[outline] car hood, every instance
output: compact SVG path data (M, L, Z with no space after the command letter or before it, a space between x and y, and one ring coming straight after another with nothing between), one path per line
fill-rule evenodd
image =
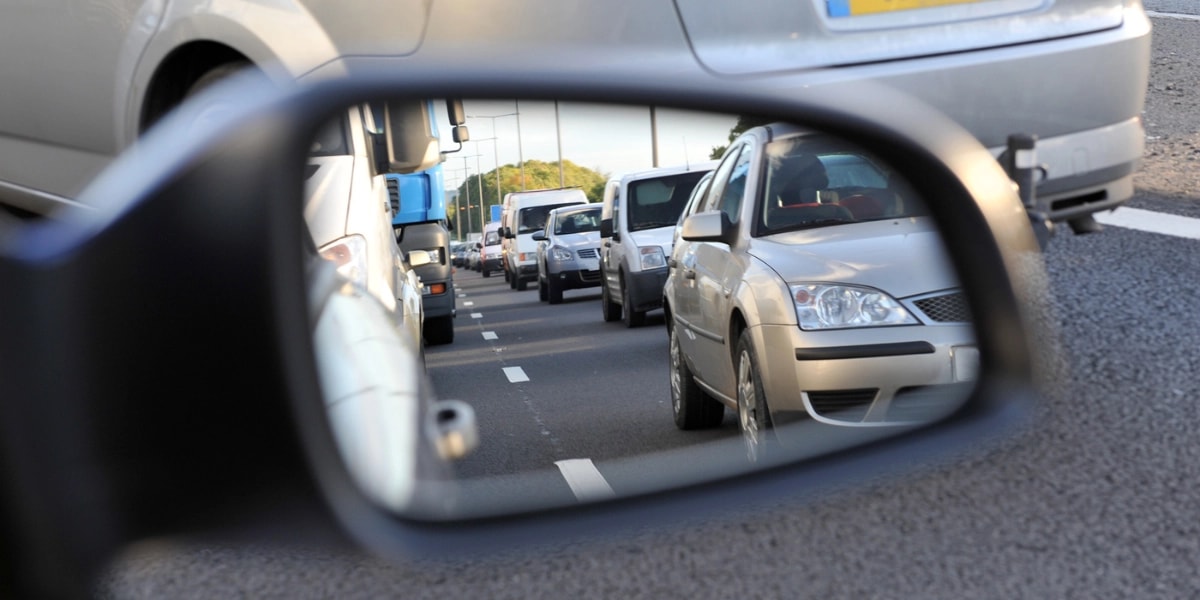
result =
M884 291L897 298L901 298L959 286L934 223L927 217L895 219L831 226L790 232L752 239L749 253L773 269L788 283L823 282L865 285Z
M306 189L307 197L304 209L304 215L315 245L319 248L346 235L353 176L354 160L352 156L310 157L307 174Z
M674 226L673 226L636 231L629 234L638 247L655 246L653 245L661 246L666 256L671 254L673 243Z
M589 232L577 233L555 236L553 240L554 245L565 247L572 250L576 250L586 248L593 248L598 247L600 238L598 230Z

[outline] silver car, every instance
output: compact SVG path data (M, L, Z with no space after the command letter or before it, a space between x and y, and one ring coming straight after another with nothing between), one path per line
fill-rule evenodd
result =
M583 204L552 209L549 213L544 231L534 232L533 239L538 242L537 254L539 299L554 304L561 303L564 290L597 287L601 284L601 274L599 268L600 225L601 204Z
M969 314L936 227L913 192L877 160L837 139L779 124L749 129L729 146L708 187L683 217L664 292L669 338L671 396L675 422L683 430L720 425L726 406L736 411L751 459L757 457L767 431L777 422L806 417L830 425L853 427L888 426L925 421L946 405L944 391L956 390L974 380L979 361Z
M426 59L461 60L474 54L510 55L513 63L526 60L530 47L565 53L555 60L607 61L611 64L651 64L662 72L706 72L718 86L749 78L768 79L781 90L821 88L832 96L859 93L851 85L866 78L912 94L960 122L1004 161L1010 134L1038 136L1033 165L1041 175L1036 189L1052 219L1070 221L1081 231L1095 226L1089 214L1117 206L1132 195L1132 175L1143 152L1144 134L1140 119L1149 73L1150 23L1139 0L939 0L935 2L868 0L748 0L715 3L710 0L569 2L527 0L485 5L461 0L216 2L197 0L87 2L64 12L39 0L10 0L0 4L0 120L0 203L41 214L70 203L86 182L163 115L206 84L235 70L251 68L280 83L343 76L362 62Z

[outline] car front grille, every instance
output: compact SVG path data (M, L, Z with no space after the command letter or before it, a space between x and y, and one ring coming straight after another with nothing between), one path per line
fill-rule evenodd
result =
M586 259L598 258L598 250L594 248L589 248L585 249L582 249L577 252L578 257Z
M600 280L601 274L600 270L580 270L579 273L580 280L584 282L595 282Z
M960 292L928 297L914 301L913 304L931 321L941 323L966 323L971 322L971 316L964 294Z
M877 388L864 389L839 390L827 391L811 391L806 393L810 402L817 414L823 417L847 421L862 421L878 392Z

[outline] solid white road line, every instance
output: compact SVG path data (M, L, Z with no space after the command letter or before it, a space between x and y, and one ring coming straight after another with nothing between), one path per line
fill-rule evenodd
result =
M497 340L498 338L497 334L492 331L485 331L481 333L484 340Z
M601 500L614 497L615 493L590 459L568 459L554 462L559 468L564 478L579 501Z
M1150 11L1146 11L1147 15L1152 18L1163 18L1185 20L1200 20L1200 16L1191 14L1173 13Z
M530 381L529 377L525 373L521 367L504 367L503 370L510 383L514 383Z
M470 317L474 319L480 319L483 317L482 313L475 312L471 313L470 312Z
M1102 224L1191 239L1200 239L1200 219L1126 207L1121 207L1110 213L1108 212L1097 213L1093 215L1098 222Z

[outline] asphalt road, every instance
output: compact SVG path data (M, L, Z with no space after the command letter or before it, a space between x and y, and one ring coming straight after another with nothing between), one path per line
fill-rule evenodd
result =
M362 554L316 549L159 545L134 549L117 563L103 593L120 598L303 597L504 598L559 597L748 598L1189 598L1200 594L1200 444L1196 443L1200 390L1200 244L1196 240L1111 226L1102 234L1077 237L1060 233L1045 256L1049 280L1045 301L1031 309L1059 328L1060 361L1049 363L1036 425L999 446L980 449L953 462L818 499L741 508L718 520L535 553L517 552L469 562L385 561ZM1200 187L1196 187L1200 21L1156 18L1154 69L1147 106L1147 160L1131 208L1200 218Z

